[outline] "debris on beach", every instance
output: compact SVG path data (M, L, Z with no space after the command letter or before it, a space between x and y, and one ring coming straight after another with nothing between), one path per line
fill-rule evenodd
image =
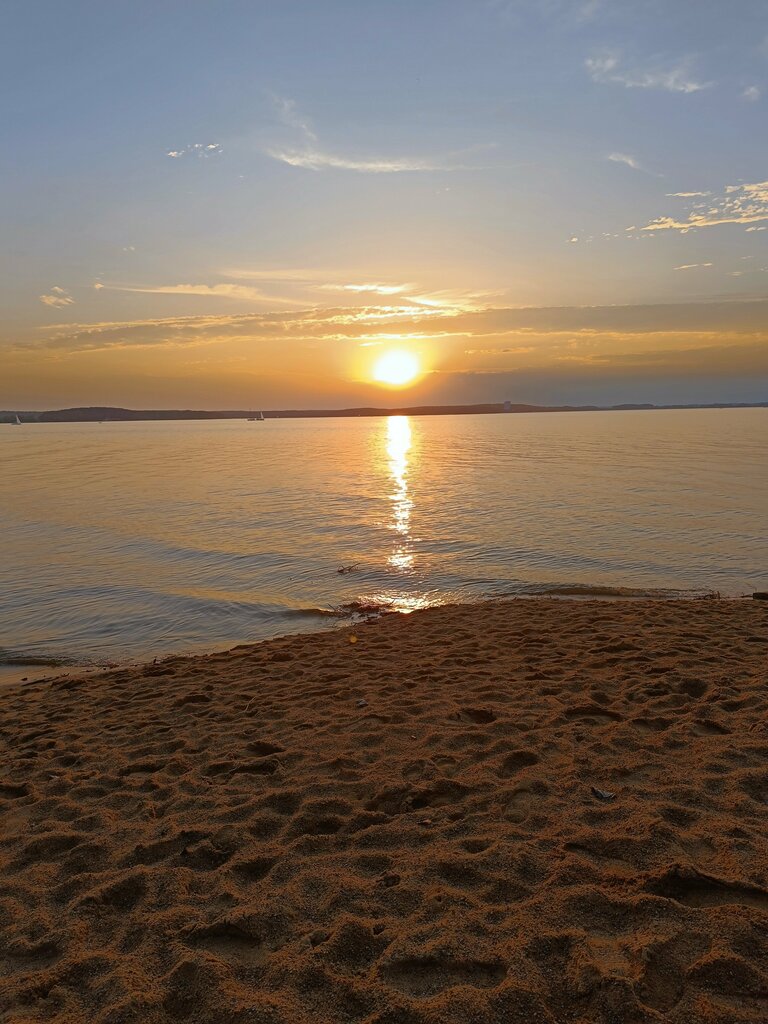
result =
M393 602L386 601L382 602L362 600L356 600L328 609L323 609L312 614L320 614L340 618L375 618L393 610Z
M592 785L591 790L592 795L598 799L604 801L610 801L614 799L616 794L612 792L600 789Z

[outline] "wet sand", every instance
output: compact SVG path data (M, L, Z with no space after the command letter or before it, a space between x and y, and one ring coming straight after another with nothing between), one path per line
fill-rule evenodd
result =
M225 653L7 687L0 703L0 1007L4 1022L256 1024L538 1024L765 1023L768 1005L768 605L752 601L621 602L522 600L390 616L349 629L273 640Z

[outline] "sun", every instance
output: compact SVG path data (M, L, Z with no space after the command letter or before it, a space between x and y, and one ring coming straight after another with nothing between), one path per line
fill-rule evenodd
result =
M419 373L420 369L418 358L410 352L394 350L385 353L378 359L373 368L373 379L380 383L395 387L401 387L413 381Z

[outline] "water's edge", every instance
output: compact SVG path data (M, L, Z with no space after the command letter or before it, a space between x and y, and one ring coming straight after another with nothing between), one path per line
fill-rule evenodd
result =
M194 657L229 651L236 647L257 645L270 640L324 632L330 629L346 628L390 614L413 614L413 611L382 607L378 608L365 607L352 609L342 607L333 609L312 609L292 610L296 618L317 618L316 628L309 630L298 629L283 631L279 630L255 637L233 639L201 649L197 646L166 649L159 656L148 651L144 656L111 660L95 658L77 659L57 658L19 652L9 648L0 648L0 688L22 682L35 683L58 677L96 673L111 669L121 669L179 657ZM428 607L455 605L470 607L501 602L547 600L592 602L620 602L671 601L682 603L702 600L739 601L751 599L752 594L722 595L716 591L683 591L595 586L551 586L545 589L543 584L539 589L489 596L480 596L460 601L437 602Z

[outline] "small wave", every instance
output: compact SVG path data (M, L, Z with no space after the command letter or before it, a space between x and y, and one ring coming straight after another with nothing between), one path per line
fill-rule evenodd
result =
M503 596L515 597L536 596L567 597L582 597L586 598L597 597L647 599L686 599L718 596L714 591L684 590L657 588L638 588L602 585L576 584L542 584L527 586L504 594Z
M320 617L337 619L380 614L387 611L394 610L395 601L378 601L356 600L331 607L317 607L294 609L289 609L284 613L289 617Z
M6 650L0 650L0 666L35 667L33 666L52 667L58 667L77 664L74 660L60 657L29 655Z
M336 608L315 607L292 609L290 608L286 609L281 613L287 618L306 618L321 617L332 618L339 617L340 613Z

